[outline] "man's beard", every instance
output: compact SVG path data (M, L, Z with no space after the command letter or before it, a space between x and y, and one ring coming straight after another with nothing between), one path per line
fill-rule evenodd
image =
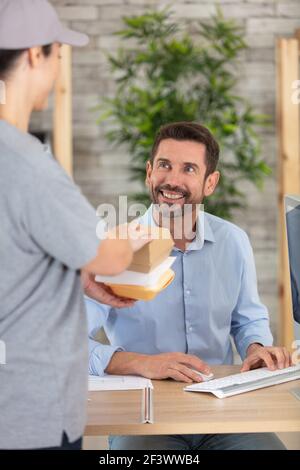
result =
M168 218L173 219L177 217L183 217L197 210L202 201L203 197L199 198L199 200L195 200L192 196L190 192L181 188L177 186L173 187L169 185L161 185L155 188L151 187L150 192L150 196L151 200L154 205L156 212L164 218ZM185 201L183 205L176 203L176 200L168 202L165 201L162 203L159 202L159 195L162 194L162 191L170 191L179 193L183 196Z

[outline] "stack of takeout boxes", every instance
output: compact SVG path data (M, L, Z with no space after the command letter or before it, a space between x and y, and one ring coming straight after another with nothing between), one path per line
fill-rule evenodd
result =
M104 283L109 286L116 295L137 300L151 300L160 292L164 289L173 281L175 274L170 268L176 258L170 256L174 243L169 230L165 228L155 227L150 227L154 238L151 242L135 253L131 264L127 270L121 274L116 276L96 276L96 281Z

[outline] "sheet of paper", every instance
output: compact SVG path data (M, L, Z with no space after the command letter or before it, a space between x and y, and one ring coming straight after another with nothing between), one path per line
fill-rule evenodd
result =
M147 387L153 389L153 386L151 380L146 378L134 376L126 376L110 375L106 374L103 376L89 376L88 387L89 391L103 391L110 390L108 391L121 390L136 390L143 389Z
M95 279L97 282L101 282L113 284L132 285L137 285L141 286L148 287L155 285L163 274L170 268L175 261L176 257L169 257L149 273L140 273L132 271L127 270L119 275L115 276L103 276L97 275Z

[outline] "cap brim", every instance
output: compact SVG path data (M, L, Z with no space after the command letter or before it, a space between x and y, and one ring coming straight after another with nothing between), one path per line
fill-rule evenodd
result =
M73 46L82 47L86 46L89 42L89 37L85 34L77 32L67 28L63 28L57 38L57 42Z

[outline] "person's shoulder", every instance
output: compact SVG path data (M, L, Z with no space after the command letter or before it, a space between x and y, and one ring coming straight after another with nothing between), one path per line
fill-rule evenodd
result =
M245 243L249 243L249 239L247 233L241 228L232 222L224 219L220 217L213 215L214 214L205 213L205 217L209 224L214 235L215 239L220 240L226 241L230 241L235 243L244 245Z
M16 183L22 188L35 187L37 192L43 187L43 191L52 188L70 187L74 188L76 187L71 179L59 164L52 154L50 147L46 147L39 141L28 136L28 139L24 139L24 142L18 141L15 146L10 142L5 142L5 139L0 139L0 164L1 172L8 177L12 175Z
M23 157L26 153L26 148L23 149L23 156L20 150L7 143L2 139L0 139L0 175L8 182L12 177L16 183L25 183L28 179L32 177L32 172L29 164L28 166L27 159Z
M4 137L0 138L0 150L1 148L0 156L2 165L6 164L8 169L12 168L15 174L21 173L25 176L22 172L28 170L29 175L42 173L46 175L50 173L44 171L56 167L56 165L53 158L45 158L45 148L41 142L29 135L25 135L20 138L17 133L15 142L11 138L6 141Z

